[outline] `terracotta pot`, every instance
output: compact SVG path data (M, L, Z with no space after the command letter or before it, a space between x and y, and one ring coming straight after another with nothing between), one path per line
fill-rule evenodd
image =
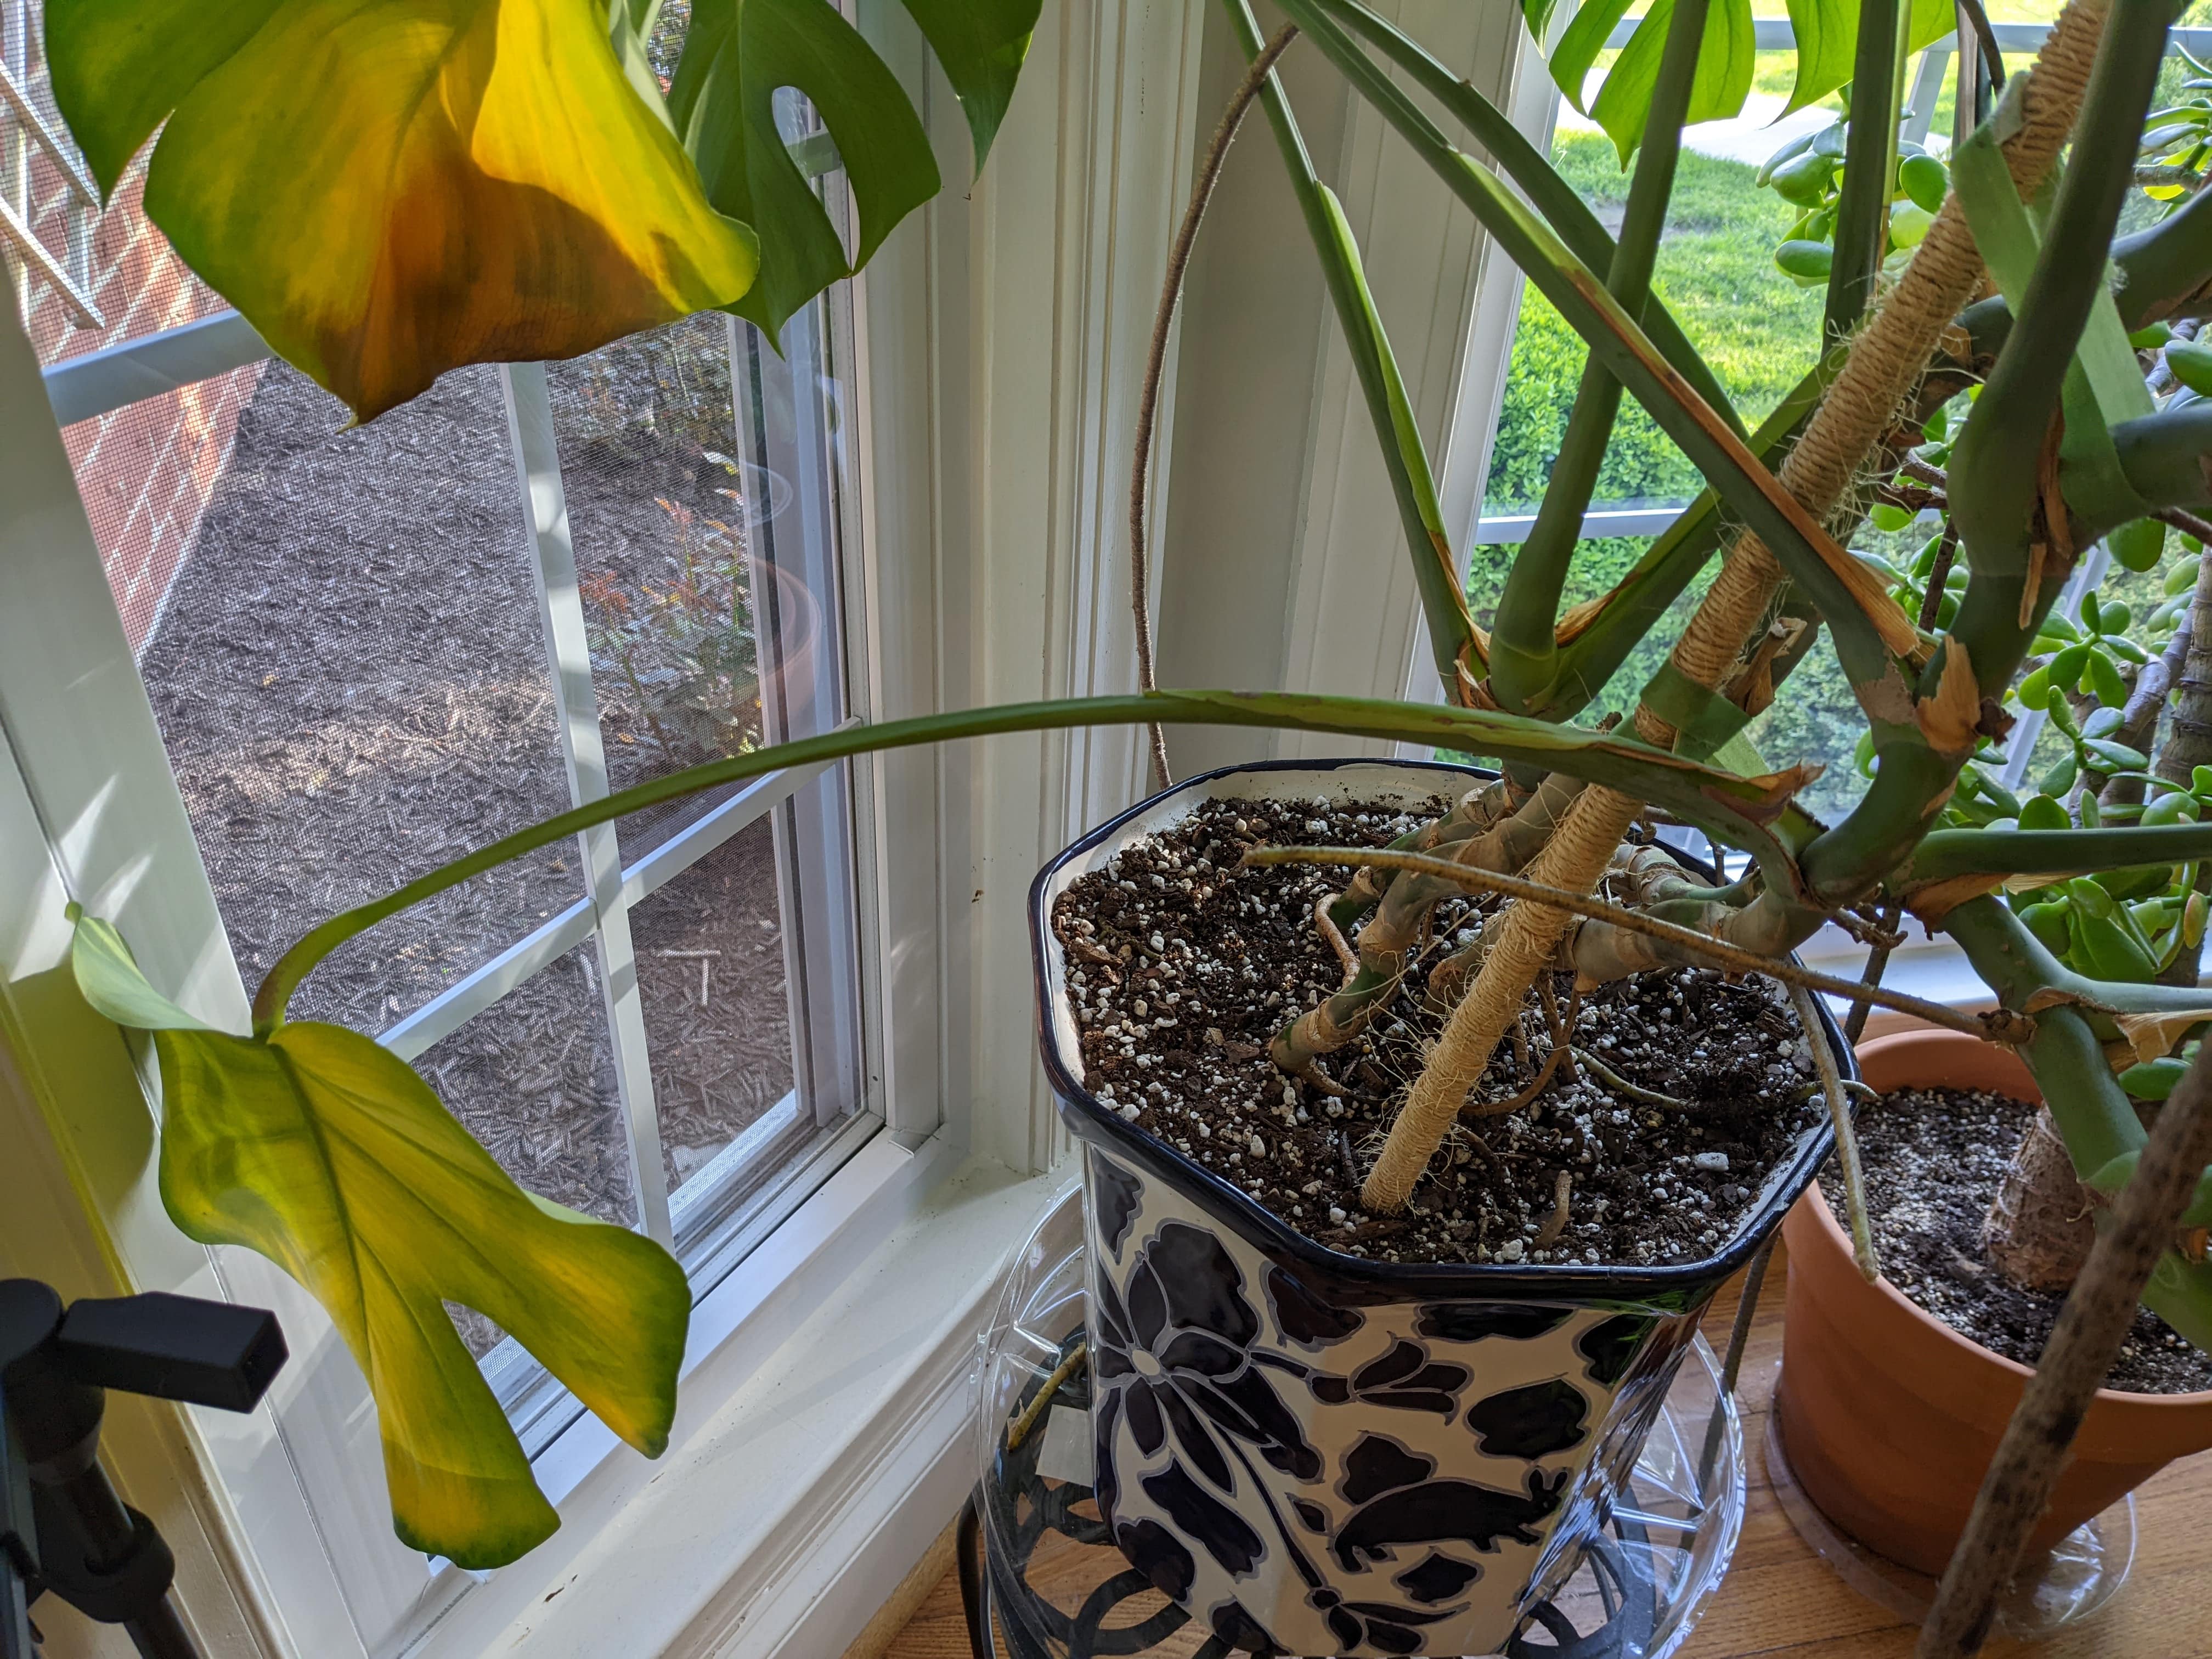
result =
M1832 1137L1824 1118L1810 1123L1749 1211L1703 1261L1644 1267L1386 1262L1334 1252L1293 1231L1238 1188L1139 1129L1085 1089L1079 1030L1049 915L1058 895L1132 842L1172 825L1212 798L1419 804L1493 775L1419 763L1325 762L1254 765L1191 779L1092 832L1047 866L1033 887L1031 915L1044 1067L1083 1152L1097 1501L1115 1540L1144 1574L1231 1647L1295 1653L1494 1653L1504 1648L1534 1603L1563 1584L1605 1525L1711 1296L1758 1250L1826 1158ZM1848 1064L1840 1031L1824 1020L1823 1036Z
M1869 1285L1856 1270L1848 1240L1815 1185L1797 1202L1784 1227L1789 1261L1783 1371L1774 1401L1783 1443L1800 1485L1831 1522L1883 1555L1929 1576L1940 1576L1963 1529L1984 1472L2032 1372L1966 1339L1922 1310L1886 1281ZM2154 1396L2100 1390L2086 1415L2050 1506L2028 1547L2045 1550L2178 1458L2212 1447L2212 1393ZM1914 1030L1863 1042L1857 1053L1863 1079L1878 1091L1920 1086L1988 1090L2027 1102L2041 1099L2027 1067L2014 1052L1954 1031Z

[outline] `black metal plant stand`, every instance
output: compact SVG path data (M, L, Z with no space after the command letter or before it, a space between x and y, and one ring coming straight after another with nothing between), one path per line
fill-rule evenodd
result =
M1039 1474L1043 1432L1001 1435L991 1465L963 1510L957 1535L959 1575L975 1659L994 1659L994 1632L1012 1659L1096 1659L1152 1652L1184 1631L1191 1614L1158 1595L1148 1579L1123 1563L1085 1487ZM1548 1601L1532 1608L1529 1625L1507 1645L1505 1659L1638 1659L1651 1651L1659 1613L1651 1575L1636 1559L1651 1545L1647 1528L1633 1514L1620 1513L1584 1553L1600 1616L1591 1621L1585 1592L1581 1620ZM1091 1401L1087 1369L1079 1365L1039 1374L1022 1398L1013 1422L1034 1426L1050 1410L1063 1407L1087 1413ZM1031 1579L1042 1549L1053 1557L1056 1577L1067 1577L1068 1550L1050 1546L1055 1538L1098 1554L1100 1579L1071 1614ZM1187 1635L1176 1647L1189 1659L1224 1659L1233 1650L1211 1633L1193 1647ZM1061 1345L1063 1360L1084 1338L1080 1328ZM1000 1549L985 1550L986 1521ZM1055 1391L1041 1407L1036 1396L1048 1386ZM1140 1600L1153 1609L1136 1617Z
M240 1412L252 1409L288 1357L274 1315L220 1303L157 1293L64 1304L52 1288L33 1279L0 1280L0 1659L33 1659L40 1639L29 1613L41 1595L49 1592L94 1620L122 1626L143 1659L198 1659L198 1651L169 1596L174 1559L150 1519L120 1501L98 1458L99 1437L107 1389Z

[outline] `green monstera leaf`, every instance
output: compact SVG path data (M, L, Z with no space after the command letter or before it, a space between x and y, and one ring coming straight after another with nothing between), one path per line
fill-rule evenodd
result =
M941 181L923 124L890 69L828 0L696 0L670 94L670 111L716 207L763 230L760 280L732 309L776 337L787 319L830 284L860 268L902 217L935 195ZM979 171L1006 112L1040 10L1041 0L902 0L951 81L969 124ZM813 191L805 134L790 130L791 106L779 109L778 91L787 87L805 94L830 141L823 161L843 166L854 198L854 245L850 260L836 228Z
M149 985L112 926L80 915L72 951L76 978L90 1004L120 1025L152 1033L163 1085L159 1182L167 1211L179 1229L202 1243L241 1245L269 1257L317 1297L344 1337L375 1396L395 1531L407 1546L477 1569L511 1562L550 1535L559 1524L506 1417L445 1312L445 1301L471 1307L506 1329L627 1443L650 1457L665 1449L691 1296L680 1267L651 1240L541 1200L515 1185L404 1062L363 1036L322 1023L283 1024L264 1041L207 1028Z
M652 1L542 0L46 0L46 30L57 101L103 187L111 191L149 138L145 208L191 268L246 315L276 350L368 419L418 394L445 370L470 362L567 358L704 308L732 307L774 331L815 292L863 264L894 225L939 188L927 134L891 72L828 0L698 0L669 108L644 51L659 8ZM903 0L963 104L979 166L1007 108L1041 0ZM851 261L809 178L842 161L854 190L858 232ZM787 86L809 97L835 144L827 148L778 131L777 91Z
M1591 116L1613 140L1625 163L1640 143L1651 103L1674 0L1651 0L1594 95L1585 103L1586 81L1611 35L1629 11L1632 0L1592 0L1575 12L1551 52L1552 76L1575 107ZM1754 26L1751 0L1711 0L1687 113L1688 124L1732 118L1741 113L1754 76ZM1787 0L1796 43L1796 74L1786 113L1804 107L1837 90L1852 78L1859 17L1857 0ZM1910 50L1921 50L1956 27L1951 0L1913 0L1908 27ZM1523 15L1533 34L1544 40L1558 0L1522 0Z

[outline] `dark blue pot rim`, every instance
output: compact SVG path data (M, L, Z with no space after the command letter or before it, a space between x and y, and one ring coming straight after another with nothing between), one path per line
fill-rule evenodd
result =
M1385 1262L1334 1251L1303 1236L1231 1182L1131 1125L1093 1097L1063 1064L1054 1042L1050 1012L1054 994L1048 955L1051 882L1065 865L1099 848L1169 797L1188 794L1221 778L1273 771L1328 772L1347 767L1379 765L1486 781L1497 775L1488 769L1444 763L1358 757L1340 760L1254 762L1200 774L1138 804L1085 835L1047 864L1031 884L1030 923L1040 1051L1063 1116L1079 1138L1099 1143L1182 1192L1253 1245L1310 1281L1334 1285L1343 1301L1361 1303L1433 1299L1610 1303L1678 1308L1692 1304L1745 1266L1774 1233L1832 1150L1833 1130L1825 1124L1808 1137L1758 1207L1739 1220L1735 1235L1717 1254L1697 1261L1652 1267ZM1822 1030L1844 1078L1856 1079L1854 1055L1824 1000L1816 997ZM1712 867L1679 849L1668 849L1680 862L1710 878Z

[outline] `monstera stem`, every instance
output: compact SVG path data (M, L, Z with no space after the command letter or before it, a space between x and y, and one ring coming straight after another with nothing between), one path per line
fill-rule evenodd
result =
M1948 197L1894 288L1856 339L1849 360L1778 475L1796 498L1823 518L1836 509L1961 308L1975 297L1985 270L1961 206L1955 195ZM2074 125L2104 27L2107 4L2071 0L2039 52L2025 88L2022 124L2002 147L2009 173L2025 200L2038 192ZM1729 549L1705 605L1695 613L1672 658L1676 669L1702 685L1717 685L1765 616L1783 581L1781 566L1758 536L1746 533Z
M1796 500L1823 520L1836 511L1953 323L1984 280L1984 264L1955 195L1948 198L1893 291L1855 338L1849 358L1778 476ZM1497 922L1475 981L1448 1022L1363 1188L1363 1203L1372 1211L1401 1210L1541 970L1551 963L1572 918L1564 911L1521 902ZM2037 191L2074 125L2103 30L2107 6L2098 0L2071 0L2044 45L2025 89L2022 123L2003 146L2009 173L2025 198ZM1710 692L1729 679L1747 641L1764 626L1782 586L1782 567L1758 536L1746 532L1725 554L1722 568L1669 657L1675 675ZM1596 785L1580 795L1557 836L1528 869L1529 878L1583 896L1593 891L1639 808L1632 798ZM1647 703L1638 710L1637 735L1662 748L1673 744L1674 726Z

